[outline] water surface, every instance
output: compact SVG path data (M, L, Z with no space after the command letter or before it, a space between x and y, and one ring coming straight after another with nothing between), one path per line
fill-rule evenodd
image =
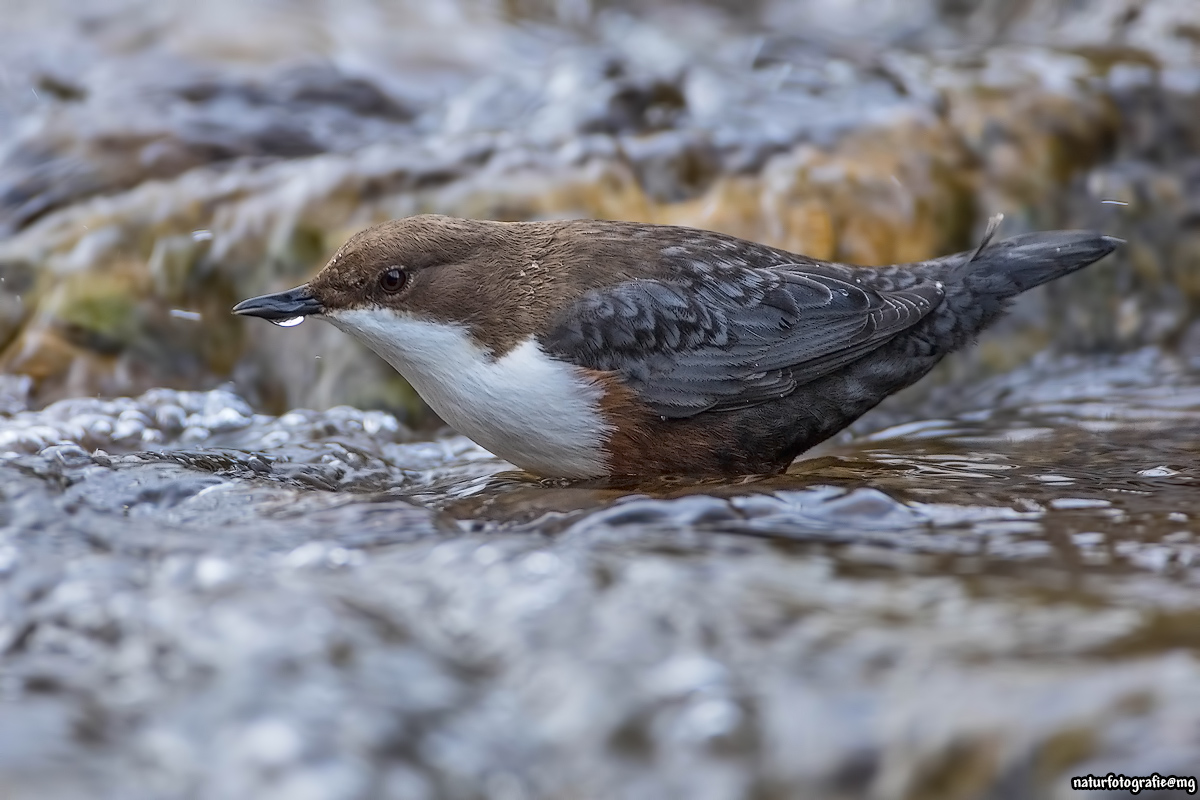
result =
M893 797L1068 796L1068 776L1090 772L1190 774L1200 753L1197 448L1200 444L1200 372L1149 352L1120 359L1051 359L976 389L977 405L939 419L913 421L828 444L781 475L728 481L568 482L539 480L501 463L459 436L419 442L388 414L341 409L262 417L230 393L155 392L132 401L74 400L0 421L0 602L4 606L0 676L0 767L13 797L536 797L791 797L803 795Z

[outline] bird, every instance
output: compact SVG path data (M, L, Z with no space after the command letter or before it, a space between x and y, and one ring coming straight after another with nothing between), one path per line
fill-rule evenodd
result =
M1122 240L1090 231L1033 232L994 242L995 218L976 249L913 263L874 267L828 262L708 230L620 221L576 220L504 222L421 214L376 225L354 234L310 281L293 289L244 300L232 312L288 325L309 316L324 320L368 346L399 372L442 420L493 454L538 477L577 479L632 476L728 477L779 473L804 451L839 432L882 400L926 375L944 356L969 343L1020 293L1091 264L1113 251Z

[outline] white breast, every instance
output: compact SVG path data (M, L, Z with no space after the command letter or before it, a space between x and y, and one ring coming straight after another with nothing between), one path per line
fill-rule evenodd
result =
M598 410L603 390L578 368L548 356L532 337L497 359L478 345L463 326L420 319L384 308L329 312L325 319L362 341L403 375L426 402L448 424L498 456L522 468L542 475L560 477L590 477L607 474L607 458L602 446L610 430Z

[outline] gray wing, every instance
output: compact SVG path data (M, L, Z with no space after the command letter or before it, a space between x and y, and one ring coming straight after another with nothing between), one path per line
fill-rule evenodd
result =
M548 351L582 367L618 373L656 413L669 418L689 417L707 410L731 410L749 407L791 394L797 387L831 373L878 348L928 315L943 299L940 283L918 283L900 290L876 291L854 276L855 269L824 265L784 265L767 269L696 264L663 280L636 280L588 292L551 324L546 343Z

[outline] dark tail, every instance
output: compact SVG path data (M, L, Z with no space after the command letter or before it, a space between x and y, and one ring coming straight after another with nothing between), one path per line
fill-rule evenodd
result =
M1024 234L992 244L986 242L965 261L954 269L952 281L961 281L974 293L990 296L1001 302L1025 291L1085 267L1111 253L1124 240L1088 231L1053 231Z
M927 262L937 270L924 273L926 280L936 276L945 283L945 298L928 322L929 341L936 351L943 354L963 345L1001 316L1009 301L1020 293L1085 267L1113 251L1123 240L1088 231L1054 231L1023 234L992 244L986 235L980 249Z

